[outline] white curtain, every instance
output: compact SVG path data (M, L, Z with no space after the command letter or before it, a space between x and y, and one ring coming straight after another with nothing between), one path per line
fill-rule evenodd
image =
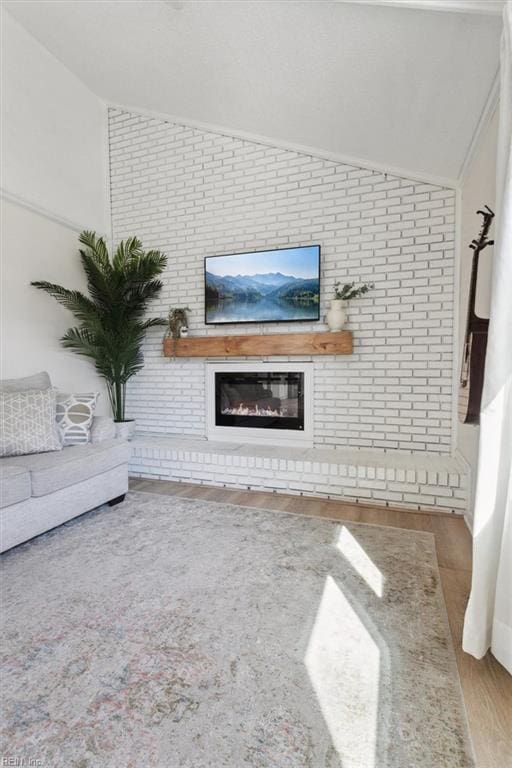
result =
M474 516L472 587L464 623L463 650L481 659L489 649L512 675L512 46L512 0L508 0L504 9L504 25L501 48L500 118L497 157L497 188L490 320L481 413L479 454Z

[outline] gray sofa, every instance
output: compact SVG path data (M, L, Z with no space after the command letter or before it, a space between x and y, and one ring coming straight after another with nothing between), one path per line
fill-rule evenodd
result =
M90 443L65 447L60 451L0 458L0 551L2 552L102 504L121 501L128 488L128 465L130 450L128 442L111 437L114 423L105 417L94 418ZM4 381L0 386L11 391L32 388L27 382L34 381L34 376L27 379Z

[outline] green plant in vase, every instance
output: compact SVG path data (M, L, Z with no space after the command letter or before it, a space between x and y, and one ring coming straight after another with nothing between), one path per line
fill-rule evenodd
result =
M187 313L190 311L190 307L171 307L169 310L167 324L167 329L164 338L171 338L173 341L173 357L175 357L176 345L176 339L188 335L188 317Z
M365 283L357 287L356 287L354 282L345 284L342 285L339 281L335 286L335 300L349 301L350 300L364 295L374 288L374 283Z
M330 331L336 332L342 329L346 322L347 316L346 314L347 302L352 299L360 297L364 295L374 288L374 283L365 283L357 287L354 282L344 284L337 282L334 288L334 299L331 301L329 310L326 314L326 320Z

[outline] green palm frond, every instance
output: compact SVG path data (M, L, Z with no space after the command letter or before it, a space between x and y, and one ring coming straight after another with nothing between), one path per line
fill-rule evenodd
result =
M144 282L156 278L166 266L166 257L161 253L157 251L149 251L144 254L136 261L132 261L127 265L131 278L135 281Z
M92 298L97 304L104 305L110 305L114 297L113 293L114 283L111 264L103 264L101 259L94 252L81 250L79 252L83 270L86 276L88 290Z
M60 340L63 347L72 349L79 354L90 357L96 360L98 352L95 334L86 328L72 327L67 330Z
M69 310L81 321L93 321L98 315L98 311L97 307L93 301L80 292L66 289L59 285L43 281L33 281L31 285L46 292L57 300L62 305Z
M162 282L158 280L153 280L143 283L131 284L124 296L125 305L134 316L143 316L147 303L158 296L163 286Z
M164 318L151 318L141 323L141 327L145 330L153 327L162 326L168 326L168 320Z
M94 232L90 231L83 231L79 236L79 242L85 246L89 253L94 255L96 259L104 268L108 268L110 263L110 259L107 246L103 237L98 238Z
M116 272L120 272L127 269L133 264L137 264L138 262L144 255L141 241L135 237L131 237L119 244L113 258L113 267Z
M106 381L115 420L123 420L125 416L125 391L127 381L143 367L142 346L147 329L167 323L163 318L145 318L149 302L158 296L162 288L162 284L158 277L165 268L167 262L165 254L155 250L144 251L140 240L134 236L119 243L112 259L109 255L105 240L89 230L79 235L79 242L83 247L79 251L82 266L86 277L89 296L46 281L36 281L31 284L52 296L70 311L78 321L80 325L68 329L61 339L62 346L93 361L97 372Z

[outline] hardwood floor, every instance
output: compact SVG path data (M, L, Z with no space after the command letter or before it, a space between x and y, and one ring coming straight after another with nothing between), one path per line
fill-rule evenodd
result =
M226 502L242 506L259 507L305 515L323 517L336 520L378 524L431 532L435 537L437 556L466 709L478 768L507 768L512 765L512 678L490 653L480 662L462 651L461 642L464 612L470 588L471 574L471 536L462 518L441 513L412 512L327 500L264 492L246 491L164 481L132 479L129 484L132 489L195 499ZM447 764L438 768L459 768Z

